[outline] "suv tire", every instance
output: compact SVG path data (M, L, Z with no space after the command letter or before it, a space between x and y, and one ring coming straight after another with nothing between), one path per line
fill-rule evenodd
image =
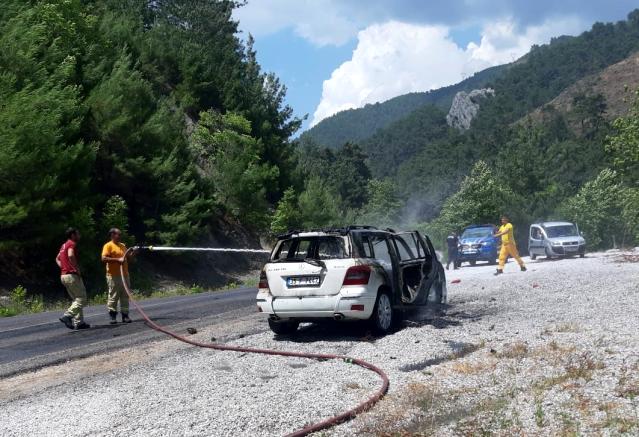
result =
M531 252L530 255L530 259L534 261L535 259L536 261L537 255Z
M268 319L269 328L276 334L281 335L285 335L292 334L296 332L299 326L299 322L291 321L289 320L285 321Z
M370 320L372 325L372 329L378 334L385 335L392 331L395 321L395 312L392 307L392 301L388 292L384 291L379 291L377 299Z

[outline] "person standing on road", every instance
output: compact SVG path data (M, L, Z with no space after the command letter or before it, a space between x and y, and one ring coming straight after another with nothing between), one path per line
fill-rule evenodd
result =
M527 270L523 261L519 255L514 238L514 231L513 226L506 215L502 215L501 220L502 224L497 233L494 234L495 237L501 237L501 247L499 257L499 265L495 274L496 275L502 274L508 256L514 257L520 267L521 271L525 271Z
M129 286L128 259L132 254L125 255L127 251L126 245L121 242L121 231L116 228L112 228L109 232L110 241L106 243L103 247L101 256L102 262L106 264L106 280L108 288L108 297L107 306L111 324L117 324L118 301L120 305L121 318L123 323L131 323L129 316L129 299L124 287L124 280Z
M82 279L78 261L77 243L80 239L80 234L78 230L74 228L68 228L66 232L67 241L61 247L55 261L61 271L61 281L73 301L71 305L59 320L68 328L77 330L90 328L90 325L84 322L83 313L83 308L87 302L87 296L85 286Z
M446 270L449 270L449 266L452 262L454 269L458 269L458 262L457 264L458 252L459 240L458 236L456 232L451 232L446 241L447 245L447 252L448 254L447 259Z

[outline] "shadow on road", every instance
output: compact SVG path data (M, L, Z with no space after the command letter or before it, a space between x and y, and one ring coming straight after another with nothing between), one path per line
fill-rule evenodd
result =
M275 339L297 343L329 342L360 341L374 342L379 337L374 335L367 321L345 321L339 322L331 320L321 321L321 322L302 324L294 335L276 335ZM406 328L430 325L437 329L443 329L460 326L465 323L477 321L491 312L487 309L474 311L457 311L453 305L443 304L412 309L405 311L401 322L395 332Z

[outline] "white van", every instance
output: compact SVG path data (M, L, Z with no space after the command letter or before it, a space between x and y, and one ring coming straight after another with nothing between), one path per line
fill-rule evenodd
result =
M576 225L570 222L560 221L534 223L530 227L528 248L530 257L534 260L538 256L546 256L547 258L579 255L582 259L585 256L586 242Z

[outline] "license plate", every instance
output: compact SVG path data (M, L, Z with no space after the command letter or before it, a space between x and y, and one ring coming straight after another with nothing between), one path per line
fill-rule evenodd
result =
M287 287L311 287L320 285L320 276L301 276L299 277L291 277L287 278Z
M462 252L464 254L475 254L478 252L475 250L467 250Z
M578 250L578 248L573 246L574 247L564 247L564 250L571 252L574 252Z

